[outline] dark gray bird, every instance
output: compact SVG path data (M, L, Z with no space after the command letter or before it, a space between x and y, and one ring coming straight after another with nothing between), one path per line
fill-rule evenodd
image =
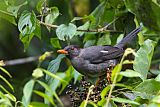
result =
M117 64L124 53L124 47L127 43L131 42L132 39L141 31L141 27L135 29L134 30L122 39L119 43L114 46L93 46L85 48L79 48L78 46L72 45L66 47L62 50L58 50L57 52L62 54L66 54L67 56L70 60L73 66L77 71L86 76L91 77L98 77L104 75L111 66L113 67Z

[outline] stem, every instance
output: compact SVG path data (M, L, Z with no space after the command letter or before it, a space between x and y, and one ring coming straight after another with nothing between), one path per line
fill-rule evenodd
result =
M0 12L5 14L8 15L15 17L14 16L14 15L9 13L2 10L0 10Z
M126 52L124 53L120 62L117 66L117 70L114 77L113 84L112 82L111 86L107 99L107 103L106 101L105 107L108 107L110 99L111 99L111 95L113 90L115 86L118 75L121 70L123 63L124 59L127 55L131 53L134 54L134 50L130 49L132 48L128 48L124 51Z
M84 107L88 106L87 105L87 104L90 94L92 91L94 87L94 85L92 85L89 89L89 91L87 95L87 97L84 103Z

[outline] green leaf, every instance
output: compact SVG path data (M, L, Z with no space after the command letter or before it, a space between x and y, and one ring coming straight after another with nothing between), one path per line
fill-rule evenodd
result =
M85 42L84 47L84 48L89 47L95 45L96 41L97 40L89 40Z
M37 11L41 14L42 14L42 8L44 4L45 0L39 0L39 1L36 6Z
M81 76L81 74L77 71L74 69L74 73L73 71L74 75L74 83L75 85L77 81Z
M146 80L141 83L133 89L134 94L137 96L139 96L144 99L151 99L156 95L157 95L160 90L160 82L152 79L148 80Z
M39 102L31 102L29 106L30 107L49 107L49 105Z
M75 36L77 29L76 25L75 25L71 23L70 22L68 26L64 24L62 24L56 29L56 33L59 39L64 41L67 40L72 39L73 36Z
M73 72L74 74L74 68L71 66L69 66L67 70L65 72L66 76L65 74L64 80L68 82L69 83L72 79L74 75ZM64 89L65 89L68 84L64 83L62 83L62 87L59 93L62 93Z
M32 74L33 77L38 78L42 77L44 75L42 70L38 68L34 70Z
M47 92L49 91L45 91L45 94L51 97L54 95L57 100L58 101L59 101L56 96L56 93L53 92L56 92L56 89L60 86L62 82L60 80L52 78L51 77L48 81L48 84L53 93ZM65 77L65 73L56 73L57 76L61 78L64 78ZM45 103L48 104L50 103L45 99Z
M47 70L51 72L56 73L58 71L60 64L61 60L66 57L65 56L65 55L60 54L59 56L58 54L58 57L50 62L48 66L48 69Z
M13 95L1 85L0 86L0 87L6 94L7 92L6 96L11 100L15 102L16 102L16 99L14 95Z
M101 99L102 100L98 101L98 105L101 106L105 105L106 101L106 96L110 89L110 85L109 85L103 89L101 93Z
M90 24L88 20L86 23L81 26L80 26L76 29L83 30L87 30L88 29ZM77 31L75 35L83 36L82 35L86 32L81 31Z
M51 92L52 92L52 91L49 86L45 83L41 81L37 80L38 83L44 88L45 88L46 91Z
M33 33L36 28L36 16L33 12L31 13L27 11L25 11L21 14L18 24L18 28L22 35L23 36L28 35L28 36L32 33Z
M2 67L0 67L0 70L4 72L6 74L11 78L12 78L12 77L8 71Z
M25 2L17 6L12 6L12 5L7 8L7 11L11 13L17 18L17 15L20 8L28 3L26 0Z
M36 28L34 32L33 32L35 36L37 36L40 40L41 38L41 26L39 22L38 23L38 19L36 23Z
M65 84L69 83L56 75L46 70L41 68L43 72L55 79L61 80L60 81L65 83Z
M17 25L15 19L14 15L11 13L7 11L7 9L9 5L10 4L8 4L2 0L0 2L0 18L1 18L8 21L9 22L15 25Z
M14 89L12 85L10 84L8 80L1 75L0 74L0 79L2 79L10 88L11 89L14 91Z
M156 4L151 0L124 0L125 2L125 4L128 10L136 15L137 19L138 19L143 22L144 25L149 28L159 32L160 30L160 22L159 17L160 19L160 14L157 12L160 11L160 6L159 6Z
M33 89L35 82L34 80L29 80L31 81L28 81L25 85L23 89L23 96L22 101L25 107L29 107L28 106L30 102Z
M139 103L128 99L120 98L116 97L118 98L112 98L113 101L121 103L125 103L129 104L140 105Z
M48 96L44 93L40 91L34 90L34 94L35 93L40 96L46 99L54 106L56 106L53 100L53 98Z
M71 22L77 21L80 20L85 20L93 22L95 19L93 15L88 15L90 16L78 17L74 17Z
M50 39L51 45L55 48L61 48L61 46L59 42L58 38L52 38Z
M159 103L160 105L160 95L157 96L152 99L152 102L157 103Z
M57 7L52 7L50 8L50 12L45 18L45 23L49 24L53 24L53 23L55 20L59 15L59 11Z
M121 69L122 69L122 65L121 64L117 64L119 65L116 65L112 71L111 78L112 83L113 82L116 75L120 73ZM122 76L120 75L118 75L116 82L117 80L117 82L121 80L122 78Z
M133 65L134 70L141 74L140 78L143 80L145 80L147 78L147 74L150 67L151 61L153 55L154 49L156 43L154 41L147 39L141 46L139 50L137 51Z
M121 0L110 0L108 1L110 5L114 8L118 9L122 7L123 5L124 7L124 2Z
M19 36L20 38L20 39L22 42L24 46L24 50L26 50L28 47L32 38L33 38L34 34L35 33L24 35L23 36L21 32Z
M141 76L138 72L131 70L127 69L126 71L122 72L120 72L120 75L127 77L140 77Z
M118 12L114 10L116 9L111 8L109 3L107 2L109 1L104 0L100 3L102 4L99 4L96 8L96 9L90 14L94 16L95 20L91 22L90 27L90 28L94 28L94 29L98 27L96 26L101 26L102 27L111 22L115 19L115 12Z
M110 35L106 33L106 34L102 36L102 37L98 39L97 44L98 46L111 45L111 42Z
M124 35L125 34L120 34L117 39L117 42L115 43L118 43L123 39Z
M160 74L158 74L158 75L155 79L155 80L160 82Z

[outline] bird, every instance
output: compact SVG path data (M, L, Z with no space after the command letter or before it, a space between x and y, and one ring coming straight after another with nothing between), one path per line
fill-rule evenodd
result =
M105 75L108 70L109 72L109 68L112 67L116 66L119 62L124 53L125 49L123 48L127 45L126 44L130 43L133 39L141 30L141 26L132 31L123 38L120 42L113 46L108 45L104 46L92 46L84 48L80 48L79 46L75 45L71 45L67 46L63 49L58 50L57 52L61 54L65 54L67 58L71 61L72 66L80 73L85 76L92 78L99 77Z

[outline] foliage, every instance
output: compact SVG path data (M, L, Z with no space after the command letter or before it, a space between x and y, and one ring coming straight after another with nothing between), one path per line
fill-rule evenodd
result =
M119 64L113 68L111 78L112 84L107 85L101 92L101 100L96 103L88 99L93 90L94 84L89 88L86 100L82 101L79 107L86 107L91 106L96 107L100 106L113 107L117 107L121 106L126 107L130 106L133 107L145 107L145 105L149 107L158 107L160 104L160 60L159 56L160 48L159 50L160 28L160 4L159 0L96 0L95 4L88 1L94 1L92 0L71 0L66 1L50 0L39 0L32 1L22 0L21 2L18 0L0 0L0 21L5 20L9 23L14 25L19 31L19 38L23 44L26 53L32 45L32 41L36 36L44 47L38 50L44 50L45 53L39 57L39 62L33 70L32 77L28 78L26 77L28 81L23 87L23 94L19 100L14 93L14 86L10 80L12 77L9 71L2 67L0 69L3 73L0 77L2 84L0 84L0 105L3 107L17 107L21 106L28 107L43 107L58 106L60 107L65 106L61 97L67 95L63 93L67 90L67 85L72 84L78 87L78 82L81 78L82 75L77 72L72 66L68 59L63 55L57 55L56 50L63 47L67 44L77 44L83 47L88 47L93 45L97 45L101 46L106 45L114 45L122 39L127 34L140 25L144 26L142 30L138 35L138 41L131 47L134 49L127 48ZM37 8L37 10L32 9L32 6ZM47 57L51 57L49 63ZM80 3L84 4L79 8ZM81 9L86 6L86 10ZM134 56L134 59L128 56ZM54 52L46 52L51 50ZM0 64L1 66L5 66L4 64ZM83 10L81 14L78 13Z

